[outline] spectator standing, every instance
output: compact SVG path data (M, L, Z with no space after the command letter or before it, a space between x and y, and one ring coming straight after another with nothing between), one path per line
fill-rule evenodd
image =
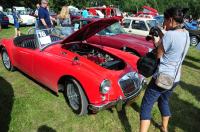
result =
M14 21L15 33L15 37L20 36L21 35L20 28L20 22L22 21L20 15L16 10L14 7L12 10L12 14Z
M63 6L61 10L59 15L57 17L57 24L62 27L61 32L64 36L68 36L73 32L71 24L71 18L69 13L69 9L68 6Z
M106 17L111 17L111 9L108 5L106 8Z
M40 6L40 4L36 4L36 9L34 13L34 15L37 19L38 17L38 13Z
M84 18L88 18L89 16L89 14L86 8L87 7L83 7L82 16Z
M94 8L90 8L89 11L89 13L93 16L97 16L96 9Z
M39 19L38 27L41 29L51 28L53 25L52 21L51 20L55 21L55 19L50 16L49 13L48 8L47 10L48 4L48 0L42 0L41 3L41 5L38 11L38 15Z
M169 106L169 97L171 96L172 92L180 80L181 72L181 66L187 52L190 44L190 40L188 31L184 29L182 29L181 25L183 22L184 14L181 9L172 7L172 8L167 9L164 13L164 24L166 27L166 31L164 35L161 33L159 36L161 40L153 43L158 46L157 47L157 58L160 59L160 63L155 73L154 74L152 79L145 92L142 102L141 106L140 121L140 132L147 132L150 124L151 116L151 111L155 102L158 102L158 106L162 117L162 123L160 127L160 131L163 132L168 132L168 124L171 114ZM164 74L174 78L173 81L173 85L171 89L165 89L161 87L158 87L156 81L159 77L160 74ZM167 77L163 78L164 81L168 81L170 80L166 78Z
M34 15L36 18L35 26L38 27L39 19L38 14L40 6L40 4L36 4L36 9L34 13Z
M2 29L1 25L2 19L3 18L0 18L0 32Z

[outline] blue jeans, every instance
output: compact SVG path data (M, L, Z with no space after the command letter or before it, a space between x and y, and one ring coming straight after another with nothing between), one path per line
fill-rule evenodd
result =
M171 116L171 114L169 106L169 98L171 95L173 90L177 85L179 83L175 83L172 89L170 90L166 90L159 87L155 84L155 79L152 78L152 79L149 84L145 92L144 96L142 100L140 116L140 120L151 120L151 113L153 106L155 102L158 102L158 107L162 116Z

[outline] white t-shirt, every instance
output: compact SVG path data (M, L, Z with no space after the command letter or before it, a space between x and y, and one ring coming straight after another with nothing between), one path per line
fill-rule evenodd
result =
M170 30L165 33L164 36L162 40L164 49L164 53L162 57L160 59L160 63L154 75L155 79L159 72L160 73L164 73L169 75L173 77L177 76L176 77L174 82L176 82L180 81L181 71L181 66L184 59L186 55L190 45L190 40L188 31L182 32L184 31L176 30ZM184 50L184 54L182 58L182 56Z

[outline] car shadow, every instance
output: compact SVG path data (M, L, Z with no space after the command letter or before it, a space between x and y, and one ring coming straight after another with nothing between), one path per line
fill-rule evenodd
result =
M192 68L199 70L200 70L200 67L188 61L184 60L183 65L185 65Z
M180 81L180 84L181 88L189 92L194 96L195 96L196 100L199 101L200 101L200 86L196 86L191 84L188 84L182 81Z
M57 96L58 96L58 94L46 86L37 81L25 73L21 71L18 69L16 70L26 77L38 85L42 88L54 95Z
M8 26L9 27L2 26L2 29L10 29L12 27Z
M128 120L128 116L127 118L125 107L123 107L122 110L117 112L119 118L121 123L124 128L124 131L127 132L131 132L131 126Z
M170 132L177 131L177 128L181 129L183 131L187 132L191 132L196 131L196 132L200 131L200 125L199 127L200 121L200 113L199 115L200 109L198 108L188 101L187 101L180 99L178 94L174 93L173 93L170 104L172 112L172 118L170 119L169 126L169 130Z
M134 102L130 105L133 109L133 110L139 113L140 113L140 109L139 105L135 102Z
M13 106L14 98L14 92L12 87L11 84L2 77L0 75L0 132L5 132L9 131L9 127L11 119L11 114Z
M186 56L186 59L196 62L200 62L200 59L198 59L192 56Z
M39 127L37 131L38 132L55 132L57 131L52 128L47 126L47 125L43 125Z

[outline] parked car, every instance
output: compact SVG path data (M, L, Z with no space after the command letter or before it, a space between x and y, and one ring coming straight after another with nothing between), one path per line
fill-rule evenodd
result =
M24 25L34 25L35 23L36 18L33 16L29 15L29 11L28 13L24 7L15 7L17 12L19 13L22 20L22 23L19 24ZM9 22L10 24L14 24L14 21L11 9L8 9L6 13L7 17L9 18Z
M91 8L98 10L99 10L107 17L113 16L117 16L123 18L122 13L119 9L120 8L110 7L91 7L87 9L89 10Z
M198 22L195 20L193 20L189 22L184 22L184 27L189 30L198 30Z
M88 41L87 42L96 44L104 46L108 46L114 48L137 55L138 56L144 56L146 53L151 51L154 47L153 43L150 41L146 41L145 37L136 35L131 35L126 33L119 23L120 22L116 22L105 29L99 32L95 35L86 40ZM74 21L73 20L73 25L77 25L77 27L81 28L90 23L94 21L100 20L98 19L93 18L89 18L87 19L81 19Z
M0 11L3 12L3 8L4 7L0 6Z
M7 39L1 39L0 45L2 60L4 65L7 70L11 71L16 67L42 84L48 87L55 92L63 91L65 97L73 111L77 114L82 115L87 114L88 109L96 112L114 106L120 109L123 103L127 103L140 94L144 80L143 76L138 74L136 65L138 57L119 50L104 46L100 46L85 42L85 40L91 37L101 30L117 22L117 19L103 19L90 23L63 40L52 32L41 30L36 30L36 35L28 35Z
M193 46L197 46L200 41L200 30L188 30L190 37L190 45Z
M158 24L156 20L151 18L135 17L126 17L128 18L124 18L123 22L123 26L124 30L128 33L137 35L146 36L148 35L151 28L152 27L157 26Z
M152 15L150 16L154 17L158 15L158 11L155 9L151 7L147 6L143 6L143 11L140 11L135 14L136 17L140 15Z
M189 22L184 22L184 27L187 31L188 30L190 37L190 45L193 46L197 46L197 45L200 41L200 30L198 30L198 22L194 20L193 20Z
M2 27L6 27L7 28L9 24L9 20L7 16L1 11L0 12L0 23Z
M164 15L157 15L159 16L155 16L154 19L156 19L157 22L159 27L163 27L164 17Z

